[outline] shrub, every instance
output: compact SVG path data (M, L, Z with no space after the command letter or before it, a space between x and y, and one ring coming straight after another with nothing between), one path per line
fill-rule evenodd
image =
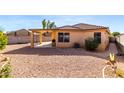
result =
M0 50L3 50L6 46L8 42L7 36L2 32L0 30Z
M80 44L78 43L74 43L74 48L80 48Z
M85 40L85 48L88 50L92 51L96 49L98 47L99 43L97 42L98 41L93 38L89 38Z
M11 71L10 59L9 58L5 58L3 61L6 63L4 64L3 65L0 69L0 78L10 78L12 76L10 74L12 70Z
M1 61L0 62L5 62L2 66L1 68L0 66L0 78L9 78L10 76L11 70L10 59L8 58L6 58ZM0 50L3 50L6 46L8 42L7 36L1 31L0 32ZM1 56L1 55L0 54L0 56Z

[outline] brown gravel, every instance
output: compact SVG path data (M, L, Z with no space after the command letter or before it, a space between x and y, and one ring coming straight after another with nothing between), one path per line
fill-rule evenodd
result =
M71 48L67 49L49 48L31 48L30 49L29 44L19 44L17 45L8 45L6 49L4 51L4 55L9 57L11 58L11 62L12 68L13 69L12 74L13 76L18 78L27 77L31 78L34 77L40 78L41 77L50 77L54 78L59 77L70 78L68 77L75 78L83 78L87 77L91 78L98 77L102 77L102 69L105 65L106 59L110 51L109 50L104 52L90 52L86 51L83 49L73 49Z

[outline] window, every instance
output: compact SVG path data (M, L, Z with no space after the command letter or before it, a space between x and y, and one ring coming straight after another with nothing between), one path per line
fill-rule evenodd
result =
M58 42L69 42L69 37L70 39L69 34L69 33L58 33Z
M94 35L94 39L99 43L101 43L101 32L95 32Z
M63 35L64 37L63 33L58 33L58 42L63 42Z
M69 42L69 33L65 33L64 36L64 42Z

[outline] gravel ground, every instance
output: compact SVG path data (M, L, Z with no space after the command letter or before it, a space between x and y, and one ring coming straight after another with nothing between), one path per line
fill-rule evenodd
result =
M105 65L106 59L110 51L118 52L114 49L115 47L112 43L110 46L109 50L108 50L104 52L90 52L86 51L83 49L73 49L71 48L67 49L49 48L31 48L30 49L29 44L19 44L17 45L8 45L7 47L4 51L4 55L10 57L11 59L11 63L13 71L12 72L12 76L16 78L27 78L25 77L31 78L35 77L40 78L44 77L51 78L51 77L54 78L58 77L61 78L70 78L68 77L75 78L85 78L87 77L89 78L100 77L98 78L102 77L102 69Z

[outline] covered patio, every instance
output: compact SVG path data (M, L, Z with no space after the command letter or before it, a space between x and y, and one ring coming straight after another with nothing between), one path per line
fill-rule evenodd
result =
M49 29L29 29L30 33L30 45L32 48L37 47L44 47L42 48L48 47L52 47L52 41L56 39L56 31L52 29L53 30ZM43 33L51 33L51 42L43 42L42 38L43 40L42 36L43 38L43 36ZM34 42L34 35L37 34L39 38L39 42L37 43Z

